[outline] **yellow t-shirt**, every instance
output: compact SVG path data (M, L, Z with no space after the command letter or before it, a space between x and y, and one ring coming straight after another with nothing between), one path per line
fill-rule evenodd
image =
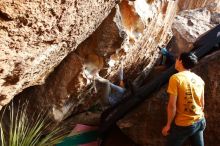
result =
M167 93L177 96L176 116L175 117L175 124L179 126L187 126L191 125L195 122L204 117L204 114L202 106L201 100L200 100L204 91L204 81L197 75L189 71L184 71L177 73L170 77Z

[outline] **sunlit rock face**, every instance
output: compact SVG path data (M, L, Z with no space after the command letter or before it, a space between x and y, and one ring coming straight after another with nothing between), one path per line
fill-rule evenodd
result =
M69 1L53 1L46 3L36 2L24 2L18 1L10 2L2 2L0 14L1 18L0 25L2 29L0 30L1 42L1 58L0 62L1 66L0 72L1 78L1 96L0 94L1 105L8 103L13 96L20 92L16 99L23 98L29 98L34 110L39 109L47 109L53 119L60 121L72 114L76 114L84 111L98 103L100 97L94 94L94 89L91 72L94 67L100 70L99 75L114 82L118 80L119 65L124 64L124 70L125 80L134 80L142 72L152 68L159 56L159 51L157 47L168 43L172 36L171 27L176 14L178 1L168 0L141 0L131 1L125 0L117 1L117 6L113 0L109 1ZM24 88L25 91L21 92Z
M176 17L172 25L172 29L174 36L174 40L175 40L174 44L175 44L172 49L173 53L177 56L181 53L186 51L190 51L192 48L194 43L198 37L218 24L220 24L219 22L220 16L220 11L219 13L208 10L208 9L206 6L205 8L201 8L192 10L185 10L180 12Z
M162 88L156 93L155 93L148 99L118 122L118 126L120 127L122 131L138 144L145 146L164 146L166 141L166 137L162 136L161 131L163 127L166 123L166 117L167 117L166 113L167 101L168 97L166 93L167 85ZM220 78L220 71L219 73L220 67L219 65L220 61L220 50L202 59L200 62L192 71L199 75L205 82L205 111L207 122L207 126L205 132L205 145L209 146L213 146L218 145L220 140L219 137L220 132L219 131L219 125L220 119L218 114L220 109L220 100L219 102L220 94L219 96L220 90L220 86L219 82Z
M172 36L171 32L170 27L173 21L176 11L177 2L173 1L163 1L159 0L151 1L141 0L137 0L133 2L123 1L116 7L119 13L116 14L115 22L119 28L120 32L125 32L125 38L120 49L126 54L121 57L115 58L112 55L112 60L119 64L123 61L124 64L126 64L125 69L125 78L128 78L132 80L135 79L140 72L153 64L156 60L158 56L158 51L157 47L168 43L168 42ZM114 76L117 71L114 66L108 77Z
M214 6L216 11L219 11L220 9L220 1L218 0L178 0L178 11L180 11L188 9L192 9L199 8L203 7L208 6L211 8Z
M87 1L79 0L51 0L43 3L40 1L28 2L19 0L15 1L0 1L0 96L0 106L7 104L16 94L16 99L30 99L31 109L29 112L48 109L50 115L54 120L59 121L63 120L69 116L84 112L90 109L98 104L100 97L94 94L93 82L91 72L94 67L100 70L99 75L113 82L118 82L119 65L124 64L124 70L125 80L130 80L134 81L139 74L143 71L150 70L157 60L159 55L159 51L157 47L168 43L172 36L171 27L173 23L173 30L177 44L183 40L186 45L190 46L198 36L219 22L219 16L218 9L219 1L211 1L216 3L210 4L211 0L204 1L162 0L139 0L131 1L125 0L117 1L116 5L114 0L91 0ZM152 96L153 98L145 102L133 112L120 121L118 124L122 130L136 142L143 145L149 145L162 146L165 140L161 134L161 129L166 120L165 110L166 104L166 86ZM211 57L205 59L195 70L202 76L209 86L206 94L207 98L211 93L210 99L207 103L207 110L208 120L213 123L207 130L208 142L212 145L219 134L217 128L219 120L216 114L212 112L212 104L216 113L219 112L217 108L219 104L217 100L219 89L218 81L219 76L218 71L218 62L219 52ZM94 120L97 125L99 114L90 116L85 112L78 118L72 117L74 124L85 121L90 124ZM206 9L187 11L183 11L174 19L176 15L180 10L197 8L207 5ZM179 49L173 47L173 51L179 52ZM206 66L204 74L200 71ZM212 68L217 69L212 72Z
M51 115L54 119L59 121L64 119L70 115L85 111L92 106L99 103L99 97L94 93L92 77L90 72L93 67L100 69L99 75L114 82L118 80L117 76L119 69L119 67L123 62L124 66L124 70L125 80L133 80L144 70L151 68L154 64L158 57L159 51L157 47L163 44L167 44L171 37L171 25L175 16L177 3L176 1L164 1L160 0L150 1L141 0L131 1L123 0L114 7L108 16L95 31L84 41L79 45L76 50L69 54L51 74L47 78L43 85L31 87L19 95L17 99L24 97L29 97L34 104L31 105L40 107L40 109L44 108L49 109Z
M18 93L27 87L43 83L48 74L53 71L54 67L58 65L66 56L70 52L73 50L95 30L115 5L115 1L113 0L104 1L96 0L89 0L84 1L80 0L54 0L44 1L38 0L32 1L10 0L1 0L0 3L0 108L7 103Z

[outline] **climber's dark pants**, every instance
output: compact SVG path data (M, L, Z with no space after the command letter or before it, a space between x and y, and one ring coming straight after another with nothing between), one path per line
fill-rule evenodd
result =
M171 127L170 134L168 136L168 140L166 146L180 146L188 139L190 140L191 144L191 146L204 146L203 132L206 126L206 122L204 118L200 120L192 125L188 126L178 126L174 124Z

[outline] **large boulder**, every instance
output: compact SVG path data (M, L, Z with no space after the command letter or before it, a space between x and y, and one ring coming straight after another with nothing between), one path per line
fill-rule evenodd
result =
M118 125L124 133L137 143L144 146L164 146L166 138L162 136L161 131L163 127L166 123L166 111L167 101L168 97L166 93L167 85L162 88L156 93L155 93L147 100L127 115L117 123ZM219 135L220 134L219 129L219 124L220 120L219 116L220 104L220 72L219 73L220 67L219 65L220 61L220 51L214 53L203 58L200 62L192 71L201 76L205 83L205 110L207 121L207 127L205 131L205 145L210 146L218 145L220 140Z
M171 37L171 28L177 9L177 1L157 0L153 1L139 0L134 1L122 0L113 8L115 4L114 0L101 2L99 1L65 1L51 1L44 3L39 1L29 2L14 1L13 3L7 2L1 2L1 19L0 24L1 28L0 33L2 49L0 63L2 67L0 70L0 87L1 93L0 97L1 105L7 104L17 93L21 92L17 97L29 98L33 107L37 106L40 109L49 109L51 116L57 120L61 120L69 115L78 113L86 110L98 102L99 97L91 93L92 86L92 82L88 72L89 65L93 64L101 70L99 74L113 81L116 81L116 76L119 70L119 66L123 60L125 77L133 80L140 72L150 69L156 62L159 52L157 48L158 45L167 44Z
M211 7L215 6L214 7L216 8L214 9L219 11L220 9L220 1L218 0L178 0L178 11L180 11L190 9L194 9L208 6Z
M123 0L116 6L96 30L84 41L78 46L76 50L68 55L54 70L46 79L44 85L30 87L18 95L16 99L23 99L28 97L31 102L32 108L37 106L41 109L49 109L51 117L59 121L64 119L70 115L82 112L97 104L100 97L93 93L93 86L91 77L89 73L92 66L95 66L101 70L100 75L112 81L117 81L117 74L119 70L119 66L123 61L124 69L125 79L133 79L148 66L150 68L155 62L159 53L157 46L160 44L166 44L171 37L171 25L176 12L177 2L175 1L163 1L157 0L152 3L148 3L144 0L137 0L134 2ZM144 12L151 12L151 14L146 16Z
M220 14L219 16L220 13L215 12L215 13L206 8L198 8L200 9L189 10L185 10L180 12L176 17L174 21L172 26L172 30L174 35L174 40L172 48L173 53L178 56L181 53L185 51L190 51L192 48L193 44L200 35L201 35L212 28L218 24L219 24Z
M4 1L0 1L0 108L7 103L18 93L27 87L44 83L45 79L48 75L67 55L68 53L72 51L95 30L108 14L115 5L115 0L102 1L98 0L89 0L84 1L80 0L55 0L43 1L39 0L31 1L22 1L18 0L12 1Z

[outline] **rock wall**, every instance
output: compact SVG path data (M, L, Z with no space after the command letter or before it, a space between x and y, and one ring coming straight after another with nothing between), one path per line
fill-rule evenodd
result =
M18 98L29 97L33 103L33 108L36 104L40 109L44 108L48 109L53 117L54 118L59 121L67 117L72 114L76 114L84 111L99 102L99 97L95 94L93 94L93 86L90 73L91 68L95 66L100 69L100 75L112 81L117 81L117 75L119 67L122 62L126 65L124 65L125 78L133 79L141 72L148 67L153 65L157 59L159 50L158 52L157 46L161 44L166 44L171 37L170 34L172 21L174 18L176 10L176 2L172 1L162 1L158 0L149 4L142 0L138 0L134 2L129 2L124 0L113 9L110 14L102 23L93 34L78 46L75 52L73 52L65 58L57 68L48 77L43 85L29 88L18 96ZM151 15L147 16L142 12L147 12L151 12ZM141 5L148 6L146 7L141 7Z
M216 9L214 9L219 11L220 9L220 1L218 0L178 0L178 11L186 10L188 9L192 9L199 8L207 6L212 7L214 6Z
M73 50L95 30L115 5L115 1L113 0L104 1L96 0L83 1L73 0L53 0L45 1L37 0L33 1L7 0L2 0L0 3L0 75L0 108L7 103L18 93L27 87L43 83L48 74L53 71L54 67L58 65L66 56L70 52Z
M122 130L122 131L132 139L138 144L145 146L164 146L166 139L162 136L161 131L163 127L166 123L166 111L167 101L168 97L166 93L167 86L162 87L157 93L153 94L149 100L147 100L138 107L124 118L117 123ZM207 120L207 127L205 131L205 145L210 146L216 146L220 143L219 130L219 124L220 120L219 115L219 109L220 104L219 100L220 96L220 81L219 83L220 77L219 67L220 59L219 61L220 54L220 50L204 58L200 61L199 65L192 70L197 74L202 77L205 82L205 112Z
M122 1L118 8L120 13L121 18L120 20L116 14L116 23L121 31L125 32L126 36L122 44L121 49L126 53L122 57L118 57L118 59L110 59L117 64L121 64L121 59L125 65L126 63L125 70L125 76L132 80L136 78L138 74L145 70L155 62L158 56L158 51L157 47L162 45L167 44L172 36L171 32L170 27L174 18L176 11L177 2L171 1L163 1L159 0L151 1L139 0L134 1L136 2L131 2L127 3ZM116 74L114 67L109 75L110 77ZM131 14L132 11L136 11L136 14ZM126 6L129 4L131 5L130 7ZM136 19L140 16L140 20Z
M211 10L206 7L202 8L201 8L190 10L186 10L179 12L179 13L176 17L172 25L172 31L174 35L173 42L173 48L171 49L173 53L177 56L181 53L185 51L189 51L193 48L193 44L199 36L206 32L215 26L220 23L219 18L220 20L220 10L219 12L215 12Z
M69 116L84 112L99 103L99 96L94 93L93 82L90 72L93 67L100 69L100 76L104 77L115 83L118 79L119 66L124 63L124 68L125 80L139 81L138 76L143 73L147 74L154 65L159 56L158 46L166 45L172 37L171 26L173 24L174 39L177 41L172 44L177 47L170 48L177 54L188 49L198 36L212 27L219 23L219 0L200 0L202 1L182 0L177 1L169 0L136 0L134 1L122 0L116 2L113 0L104 1L96 0L83 1L73 0L55 0L43 1L37 0L28 2L19 0L2 0L0 6L0 108L7 103L15 96L15 100L26 99L30 99L31 106L30 110L30 114L34 111L47 109L53 119L59 121L63 120ZM120 121L118 124L122 130L136 142L143 145L163 145L165 140L160 133L165 121L166 96L165 87L151 97L155 97L145 102L133 112ZM202 76L206 82L206 95L211 99L206 101L207 116L209 124L207 128L207 139L206 143L210 145L215 145L219 142L218 133L218 110L219 103L217 99L219 91L219 80L218 66L220 53L219 52L204 59L199 66L195 68L195 72ZM174 21L175 13L185 9L198 8L205 7L207 8L180 12ZM81 114L80 119L89 121L88 114ZM97 120L100 113L91 118ZM72 117L74 122L77 123L77 117Z

